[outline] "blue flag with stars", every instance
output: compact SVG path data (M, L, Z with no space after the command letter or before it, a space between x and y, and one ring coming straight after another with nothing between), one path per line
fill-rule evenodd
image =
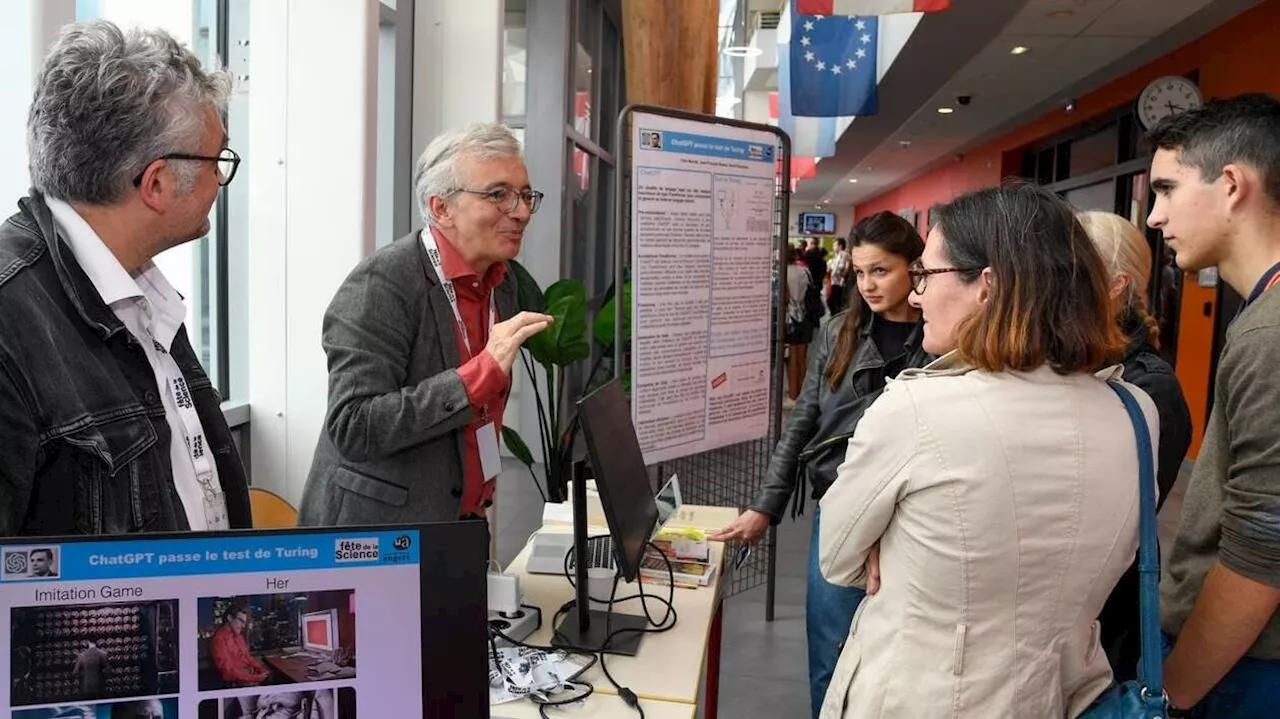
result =
M789 63L792 114L796 116L819 117L864 116L877 114L877 71L878 19L873 16L812 16L796 14L793 0Z

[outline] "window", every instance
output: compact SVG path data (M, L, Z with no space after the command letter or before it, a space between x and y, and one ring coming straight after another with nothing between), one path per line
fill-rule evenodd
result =
M216 387L227 398L247 392L247 383L232 383L228 312L228 262L232 253L228 239L234 236L243 239L246 221L247 173L242 172L235 182L222 191L211 212L209 234L200 239L171 249L155 257L156 264L185 299L188 306L187 331L196 354ZM207 67L221 66L228 55L227 10L240 5L238 16L247 19L247 0L76 0L76 20L106 19L124 28L137 27L162 28L190 47ZM225 120L232 147L244 158L247 154L247 116L243 104L247 72L236 73L237 86ZM247 22L241 35L247 39ZM248 60L241 54L236 60ZM238 48L247 49L246 42Z
M379 17L377 53L377 124L375 186L375 246L381 247L408 233L417 215L412 186L413 167L416 159L412 155L412 89L413 3L406 2L399 5L383 0L379 6Z
M524 0L513 0L506 3L504 22L504 50L502 92L502 112L509 125L523 125L523 118L526 112L527 62L528 49L527 38L527 16Z

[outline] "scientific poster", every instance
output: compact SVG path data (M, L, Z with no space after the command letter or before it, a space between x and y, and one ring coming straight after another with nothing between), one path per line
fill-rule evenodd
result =
M776 138L771 132L734 128L637 112L633 117L632 245L631 249L633 341L632 382L632 416L647 465L766 436L769 424L771 335L773 304L772 265L774 261L773 212L776 176Z

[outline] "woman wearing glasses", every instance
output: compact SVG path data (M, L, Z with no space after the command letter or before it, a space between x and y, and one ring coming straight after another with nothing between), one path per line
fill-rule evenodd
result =
M907 302L912 288L908 268L924 250L922 240L910 222L890 212L881 212L859 222L850 240L849 278L859 290L860 300L822 325L798 400L775 451L757 501L730 525L711 537L716 540L756 542L771 523L779 523L789 501L793 501L793 515L803 508L806 481L812 485L813 499L820 499L834 478L847 442L863 413L883 389L886 379L909 367L922 367L929 359L921 345L922 330L918 311ZM831 585L817 571L817 540L820 517L815 508L806 594L806 617L812 709L817 714L849 624L864 594L863 589Z
M1111 294L1116 303L1117 320L1129 341L1123 360L1125 380L1143 389L1153 400L1160 416L1157 478L1159 507L1176 481L1191 441L1191 418L1182 390L1172 367L1158 353L1159 325L1149 313L1146 297L1152 266L1151 248L1141 231L1129 221L1115 214L1097 211L1080 213L1079 219L1097 248L1108 270ZM1100 616L1103 645L1119 682L1135 678L1140 657L1138 577L1137 566L1134 561L1109 597Z
M854 586L874 569L879 581L854 618L824 703L822 717L1075 717L1110 684L1111 674L1095 620L1107 595L1129 565L1138 544L1138 466L1133 424L1105 379L1119 377L1119 366L1096 372L1121 358L1126 342L1113 318L1106 268L1070 207L1056 196L1033 185L980 190L944 205L914 275L912 303L923 311L925 349L942 357L924 369L905 371L867 412L822 503L824 520L819 535L820 571L832 583ZM1155 407L1147 396L1133 388L1152 427L1158 426Z

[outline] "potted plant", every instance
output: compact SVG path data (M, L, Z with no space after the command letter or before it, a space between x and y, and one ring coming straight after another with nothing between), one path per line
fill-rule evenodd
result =
M502 428L503 439L512 455L526 467L545 501L564 502L572 451L577 432L576 416L564 416L569 409L567 373L576 365L590 359L593 350L587 332L600 349L586 376L585 387L593 387L611 377L612 353L617 334L613 287L606 294L605 300L588 329L586 292L583 283L576 279L561 279L543 290L520 262L510 261L517 282L520 310L544 313L555 319L547 330L527 340L521 352L521 363L525 370L538 416L538 437L545 468L541 482L534 469L535 459L529 445L517 431L507 425ZM622 336L629 337L630 283L626 283L623 292L626 311Z

